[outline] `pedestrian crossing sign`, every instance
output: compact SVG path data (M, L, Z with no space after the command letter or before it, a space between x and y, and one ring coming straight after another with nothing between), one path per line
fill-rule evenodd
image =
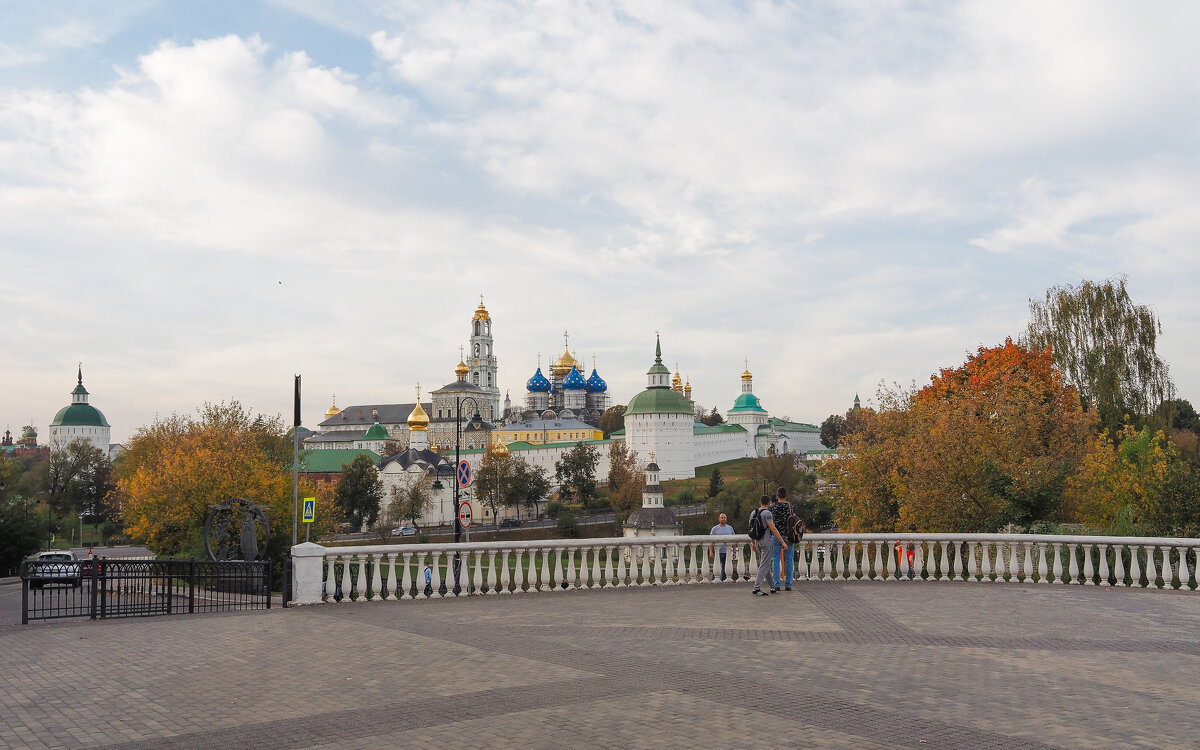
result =
M315 519L315 497L303 498L303 506L302 519L304 523L312 523Z

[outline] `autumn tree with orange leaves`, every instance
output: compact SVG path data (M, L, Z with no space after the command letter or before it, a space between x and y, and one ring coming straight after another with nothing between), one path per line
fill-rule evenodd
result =
M1031 350L1008 339L1002 346L978 349L962 366L940 370L921 390L881 390L878 410L862 410L855 429L844 436L839 446L841 457L825 469L840 526L856 531L988 532L1013 524L1025 530L1040 521L1065 520L1064 494L1090 444L1095 428L1095 415L1083 412L1077 391L1064 381L1049 350Z
M235 401L228 404L205 404L195 417L175 414L139 429L129 441L125 452L114 466L120 511L127 533L160 555L203 555L202 529L209 507L231 498L243 498L263 506L271 526L270 554L277 558L291 542L292 514L291 442L280 418L255 415ZM317 496L317 520L309 531L319 539L335 518L331 495L301 481L301 496Z

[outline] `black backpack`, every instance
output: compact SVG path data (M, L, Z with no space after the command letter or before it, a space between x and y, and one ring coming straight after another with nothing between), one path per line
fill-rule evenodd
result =
M766 527L761 518L761 509L754 510L750 518L748 530L748 534L751 539L756 541L762 539L766 533Z

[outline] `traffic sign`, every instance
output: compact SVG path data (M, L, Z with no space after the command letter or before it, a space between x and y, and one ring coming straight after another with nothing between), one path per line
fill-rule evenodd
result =
M303 501L302 521L305 523L312 523L315 519L315 497L305 497Z
M473 510L471 504L466 501L460 502L458 518L461 529L466 529L470 527L473 519Z
M457 480L460 487L466 487L470 485L472 480L472 474L471 467L468 460L464 459L459 462L457 469Z

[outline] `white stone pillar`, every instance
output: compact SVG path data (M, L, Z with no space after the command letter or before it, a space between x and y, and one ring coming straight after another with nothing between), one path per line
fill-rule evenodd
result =
M297 605L323 604L322 589L323 568L326 549L322 546L314 543L307 542L292 547L292 599L290 604Z

